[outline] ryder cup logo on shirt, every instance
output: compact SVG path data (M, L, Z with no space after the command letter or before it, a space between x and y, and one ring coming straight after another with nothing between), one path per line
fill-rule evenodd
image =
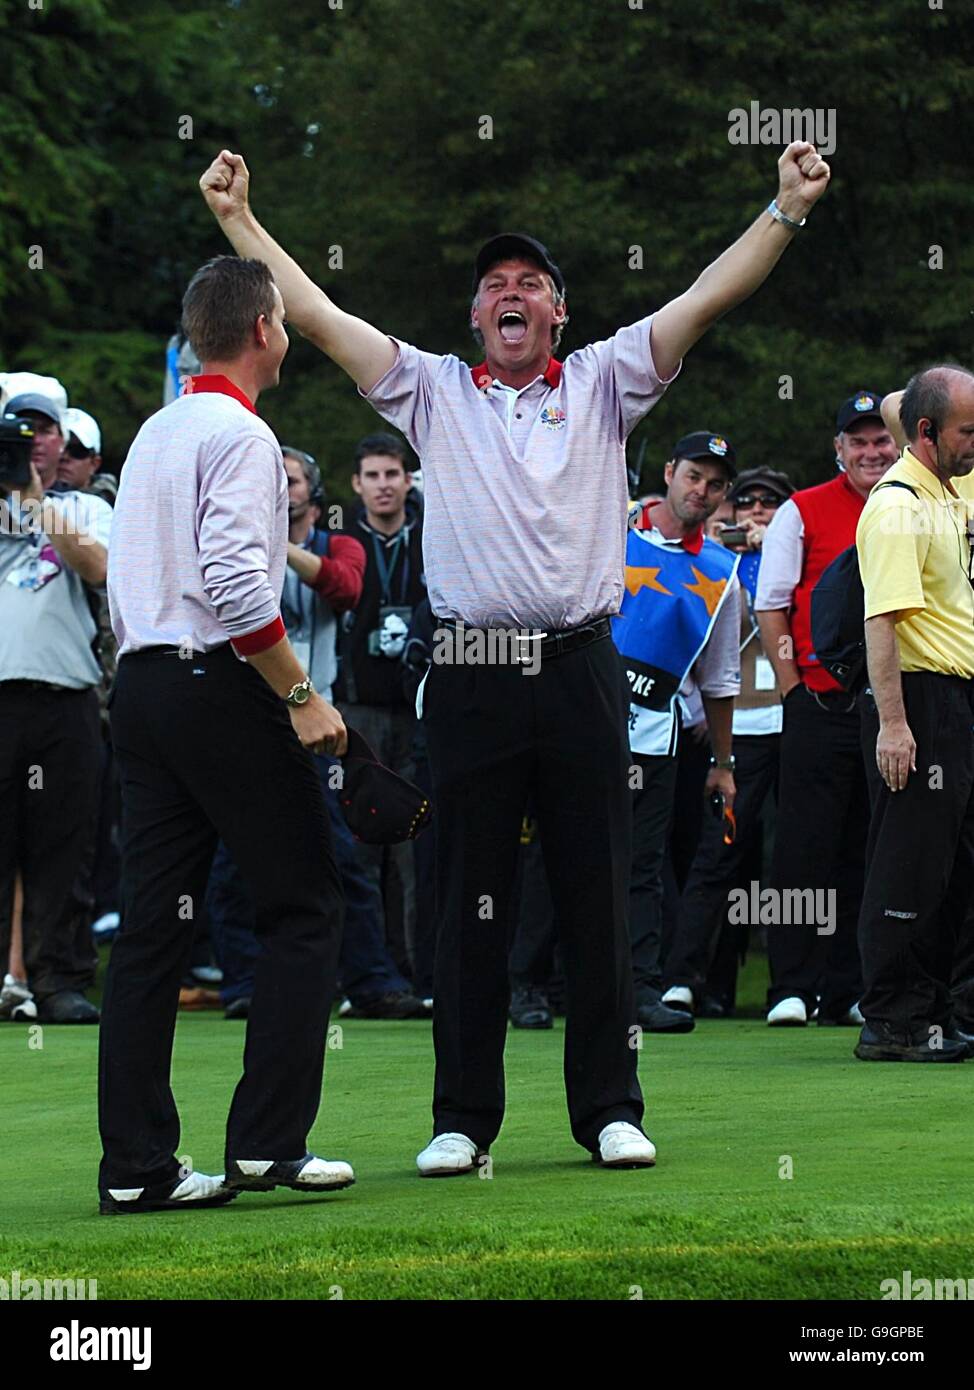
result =
M726 455L728 447L727 441L719 435L711 438L708 444L709 451L718 456L722 457Z
M863 394L858 397L854 403L854 409L858 412L870 411L875 409L875 401L871 396Z
M566 421L566 413L562 408L549 405L545 407L541 414L540 418L543 425L550 430L559 430L565 427Z

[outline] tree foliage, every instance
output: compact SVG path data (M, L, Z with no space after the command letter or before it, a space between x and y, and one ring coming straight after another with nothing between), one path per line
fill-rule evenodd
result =
M831 188L762 291L721 323L690 355L680 380L636 432L631 448L647 443L647 481L653 481L675 438L694 428L715 428L733 439L743 466L768 461L806 482L829 475L834 407L856 388L893 389L917 366L942 357L971 361L974 115L968 98L974 30L962 5L915 0L787 5L759 0L553 0L288 0L141 0L137 8L103 0L57 0L32 11L23 0L0 0L0 39L12 76L0 101L0 366L58 371L76 402L104 420L109 459L117 465L140 422L159 402L163 347L178 318L180 291L197 263L224 248L195 188L200 172L223 144L242 151L250 164L256 213L344 307L429 350L476 353L467 325L472 260L480 242L499 228L527 228L549 245L566 274L571 319L564 350L607 335L679 293L763 209L775 191L777 148L728 142L728 113L738 107L833 110L837 140ZM344 495L353 444L376 420L344 376L306 344L295 343L280 386L261 406L282 437L317 454L335 491ZM29 247L43 248L43 269L28 269ZM183 117L192 118L192 139L179 138Z

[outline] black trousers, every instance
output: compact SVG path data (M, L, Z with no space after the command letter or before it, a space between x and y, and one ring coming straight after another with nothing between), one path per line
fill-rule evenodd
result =
M572 1133L579 1144L594 1152L600 1130L614 1120L640 1123L644 1107L636 1073L638 1057L626 915L630 854L627 717L628 694L620 658L609 637L544 660L532 676L516 665L432 665L424 688L424 713L436 809L438 935L434 976L436 1073L433 1108L435 1134L458 1130L486 1149L501 1128L505 1099L503 1059L510 996L508 959L515 909L513 895L521 822L529 797L533 797L560 933L566 973L565 1079Z
M112 949L104 996L100 1041L99 1114L103 1149L101 1187L139 1186L176 1177L180 1122L169 1083L179 986L190 954L195 917L202 911L210 866L218 836L240 866L256 907L256 929L262 945L247 1028L243 1075L235 1091L227 1124L225 1159L295 1159L301 1157L319 1106L326 1035L341 939L342 896L319 779L312 755L300 746L285 708L254 668L238 660L228 645L192 659L137 653L120 658L111 709L112 735L122 789L122 929Z
M668 837L673 815L679 767L678 757L634 754L631 763L640 771L640 780L631 791L633 815L633 847L629 895L629 926L636 999L639 1006L658 1004L663 990L662 963L663 929L664 871Z
M749 856L764 802L777 780L779 734L738 737L733 744L736 759L735 780L737 791L735 800L736 836L733 845L724 845L724 824L708 814L703 821L700 843L682 895L678 930L665 964L665 981L668 986L687 986L700 996L704 989L717 936L723 923L729 890L736 885L741 866Z
M91 936L90 899L80 892L95 836L101 748L96 690L64 690L31 682L0 682L0 968L7 971L14 876L19 868L24 884L23 930L25 963L31 988L40 999L62 990L85 990L94 982L96 955Z
M932 673L904 673L902 683L907 720L916 742L916 772L910 773L905 789L892 794L880 778L874 755L880 720L870 694L863 701L863 745L873 803L867 850L867 876L859 923L865 989L861 1007L868 1022L884 1021L926 1043L930 1025L946 1025L951 1015L950 986L957 944L969 913L974 884L974 682Z
M864 855L868 821L868 797L861 745L859 705L847 695L817 696L801 684L786 696L780 748L778 807L770 885L779 892L811 889L817 895L835 891L835 932L821 935L816 924L769 924L768 949L771 982L768 997L769 1008L787 997L801 997L809 1013L818 1005L822 1018L840 1017L858 1001L862 989L856 931L862 891Z
M514 931L509 962L509 970L512 988L539 988L545 990L553 974L557 934L553 904L540 840L536 829L530 843L520 845L518 857L517 890Z
M407 978L412 978L415 953L415 921L416 917L413 843L407 842L382 846L356 841L355 852L361 870L380 895L384 909L385 942L397 968ZM379 761L408 780L415 780L413 749L417 721L412 706L379 706L341 701L338 708L349 727L354 728L369 744Z

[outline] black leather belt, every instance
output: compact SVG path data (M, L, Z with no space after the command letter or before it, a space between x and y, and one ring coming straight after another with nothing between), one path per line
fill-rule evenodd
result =
M446 628L456 631L459 625L463 632L491 631L519 633L526 660L537 654L542 659L563 655L610 636L611 631L610 618L604 617L570 628L547 632L545 636L533 635L529 629L484 629L451 619L434 619L435 627Z
M12 679L10 680L0 681L0 689L14 691L48 693L79 693L79 687L68 687L45 681L30 679ZM85 690L93 687L84 687Z
M186 660L198 661L216 657L230 649L230 643L220 645L205 652L194 649L190 652L180 646L168 645L161 645L142 648L126 654L119 659L123 661L134 660L150 660L168 657Z

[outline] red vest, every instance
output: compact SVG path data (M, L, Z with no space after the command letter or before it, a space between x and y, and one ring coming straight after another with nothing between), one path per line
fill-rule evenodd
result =
M790 623L795 649L794 653L802 681L812 690L823 692L840 690L840 686L817 661L811 638L811 592L826 567L843 551L855 543L857 524L866 501L850 484L843 473L826 483L794 493L791 499L799 509L804 527L802 575L793 595Z

